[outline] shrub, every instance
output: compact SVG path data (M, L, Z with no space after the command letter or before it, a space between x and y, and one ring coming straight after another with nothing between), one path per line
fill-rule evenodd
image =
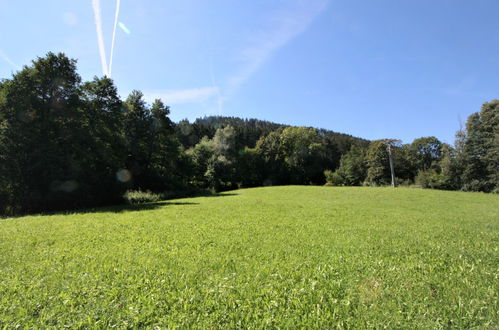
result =
M150 191L132 190L128 190L123 196L124 200L129 204L133 205L159 201L162 197L158 194L153 193Z
M345 185L345 181L343 177L338 173L338 169L337 171L326 170L324 173L326 180L326 186L341 186Z
M397 177L396 176L395 181L397 186L408 187L409 187L413 185L413 182L409 179L405 179Z
M448 189L452 189L451 184L450 186L449 180L444 173L439 172L434 169L430 169L428 170L420 170L415 178L415 183L423 188L440 189L446 190Z

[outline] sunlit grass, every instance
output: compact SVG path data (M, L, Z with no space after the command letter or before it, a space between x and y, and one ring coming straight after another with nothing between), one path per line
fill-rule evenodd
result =
M213 327L340 327L441 328L498 327L499 195L397 188L272 187L234 191L218 197L200 197L131 207L102 209L92 212L68 215L34 216L0 221L0 326L72 327L147 326L208 328Z

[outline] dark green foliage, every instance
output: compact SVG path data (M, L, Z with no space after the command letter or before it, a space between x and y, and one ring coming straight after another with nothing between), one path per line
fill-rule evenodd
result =
M237 187L235 183L236 179L236 159L237 155L235 129L231 126L226 126L228 127L218 129L215 134L212 141L213 152L208 161L207 168L205 175L211 187L212 187L217 191L222 191Z
M170 113L169 107L164 105L161 100L155 100L151 106L152 124L152 157L151 162L152 166L151 171L155 179L150 188L157 191L161 191L181 188L184 189L187 183L187 177L189 174L189 165L185 156L181 154L180 145L175 135L174 130L173 123L168 116Z
M256 148L249 148L247 147L240 151L238 159L238 166L237 170L238 174L238 182L241 187L253 187L262 186L264 183L264 172L263 170L265 167L263 159L260 156Z
M338 169L337 171L325 170L324 173L325 178L326 182L326 186L345 186L345 182L344 177L339 174Z
M125 132L126 144L128 152L126 167L130 170L134 189L149 187L154 180L151 174L150 168L152 155L154 146L153 133L153 120L150 111L147 107L146 103L143 99L143 94L139 91L132 91L125 102Z
M390 163L387 150L389 145L395 170L396 182L410 184L414 181L424 187L442 189L457 189L488 192L499 191L499 101L485 102L480 112L469 116L465 130L458 132L455 149L442 143L435 137L422 137L402 146L399 141L386 139L372 142L327 130L307 127L293 127L260 120L217 116L200 118L192 123L184 120L176 124L169 119L170 109L158 99L148 106L140 91L133 91L123 103L112 80L105 77L82 83L76 71L76 62L62 54L49 53L0 83L0 215L119 203L125 190L148 190L168 196L179 196L197 189L219 191L241 187L294 184L373 185L387 185L391 183Z
M367 172L366 157L366 150L360 147L353 145L348 153L344 154L341 159L339 168L334 173L326 174L326 180L329 184L336 185L357 186L361 185L365 180Z
M238 159L240 156L236 148L236 139L234 127L228 126L227 127L218 129L212 140L205 136L202 140L187 152L191 157L194 169L193 183L202 188L212 188L217 191L221 191L237 187L237 179Z
M485 103L479 113L475 113L470 116L466 124L466 131L462 133L457 157L462 166L462 173L461 177L463 190L490 192L499 186L499 100L495 100L489 103Z
M264 165L264 183L271 184L324 184L324 178L323 172L326 161L326 149L319 134L317 129L302 127L288 127L272 132L267 136L259 140L256 147L258 154L262 157Z
M499 100L495 100L483 105L480 113L482 124L482 130L485 141L486 153L484 157L484 161L486 165L487 175L490 189L499 189Z
M208 137L204 137L201 141L192 148L186 151L191 160L193 170L193 174L191 178L191 182L195 185L204 188L209 188L209 183L206 174L208 167L209 161L212 156L214 152L214 147L212 141Z
M325 156L325 147L321 143L321 139L318 133L317 129L302 127L288 127L283 130L280 136L280 151L283 153L281 157L284 161L289 172L290 179L290 183L295 184L323 184L324 182L322 163Z
M415 179L414 178L418 171L418 168L416 159L417 157L415 153L411 148L411 144L403 144L405 145L393 146L392 149L392 153L397 181L406 183L411 182Z
M235 131L237 146L240 150L243 146L254 147L259 138L266 135L275 130L286 127L285 125L254 119L244 119L233 117L212 116L196 119L192 124L185 120L180 121L175 127L178 138L185 148L189 148L199 143L204 136L212 139L219 128L223 128L229 126L233 127Z
M263 173L263 185L267 186L270 185L275 185L284 184L289 181L289 176L287 168L284 161L283 154L281 150L280 135L283 129L279 129L262 138L257 142L256 151L263 162L262 175Z
M326 156L324 166L324 168L329 168L334 169L339 166L341 157L349 151L353 145L365 149L370 145L370 141L363 139L357 138L350 135L333 132L328 130L320 129L319 134L322 138L326 151Z
M124 132L128 153L126 165L131 174L131 181L134 189L149 189L155 191L173 190L186 185L186 178L182 175L188 172L180 170L181 164L187 165L180 153L180 147L175 135L173 125L168 116L170 112L169 107L165 106L161 100L155 100L150 109L143 99L143 93L134 90L128 97L125 103L125 132Z
M413 141L410 147L411 150L414 154L415 158L415 162L418 169L423 170L430 169L434 162L438 162L441 158L442 154L442 143L435 137L422 137Z
M101 147L95 136L89 133L89 129L95 128L86 109L86 105L80 96L80 78L76 71L76 62L60 54L49 53L45 58L39 58L30 66L25 67L2 85L2 101L0 105L2 142L0 146L2 157L1 181L9 197L2 207L4 213L13 213L19 211L30 211L49 210L63 207L70 208L95 203L93 193L96 192L87 177L95 163L96 156L94 152Z
M447 190L454 190L460 188L460 168L457 160L456 159L456 152L449 144L442 144L441 153L441 158L439 162L433 164L432 168L425 170L419 170L414 182L424 188L429 188Z
M176 134L179 140L186 149L190 148L197 144L206 135L209 139L213 138L217 129L231 126L234 128L236 137L236 148L241 152L247 147L251 148L255 147L258 141L262 138L267 136L274 131L282 130L289 126L255 119L244 119L232 117L214 116L196 119L192 124L185 120L180 121L175 127ZM369 141L351 136L346 134L338 133L329 130L319 129L317 131L325 148L325 155L322 166L325 168L335 168L339 166L339 162L342 155L350 150L352 145L357 145L363 147L369 146Z
M369 147L366 154L366 162L368 169L366 178L366 182L370 185L376 186L383 185L389 185L391 180L390 176L389 159L387 148L386 140L378 140L372 142Z
M186 179L179 179L179 173L173 174L180 163L188 163L180 154L179 145L176 141L172 123L168 118L169 109L157 101L150 112L140 92L132 92L125 105L125 111L112 80L105 78L98 78L82 84L80 77L76 72L76 61L69 59L63 54L48 53L46 57L37 60L0 84L0 214L9 214L55 210L116 203L120 202L125 189L133 187L140 189L177 189Z
M86 162L83 167L88 169L81 181L93 189L91 194L99 204L105 204L117 202L127 184L116 179L116 174L125 167L126 153L125 142L123 134L123 106L112 80L104 76L104 78L96 78L92 81L81 85L82 95L81 99L85 110L84 113L87 123L84 130L85 134L81 136L82 142L88 145L86 157L80 159L81 163Z

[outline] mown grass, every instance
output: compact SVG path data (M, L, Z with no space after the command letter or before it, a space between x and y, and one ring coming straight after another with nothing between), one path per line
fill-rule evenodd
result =
M237 327L326 328L337 327L360 328L474 328L499 327L498 279L499 199L498 195L397 188L272 187L235 191L219 197L203 197L156 203L135 207L98 209L93 212L65 215L37 216L0 220L0 327L148 327L217 328Z

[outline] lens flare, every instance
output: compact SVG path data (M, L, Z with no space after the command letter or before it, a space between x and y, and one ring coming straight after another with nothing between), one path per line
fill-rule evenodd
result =
M129 182L131 180L132 176L131 172L126 169L120 169L116 174L116 176L117 180L123 183Z

